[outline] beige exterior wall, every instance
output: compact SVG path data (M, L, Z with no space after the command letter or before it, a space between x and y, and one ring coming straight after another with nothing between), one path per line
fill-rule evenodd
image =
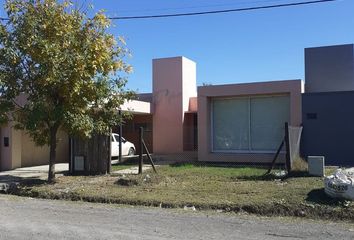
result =
M213 153L211 150L211 114L210 103L212 98L221 97L249 96L262 95L287 94L290 96L290 125L296 126L300 126L302 117L301 112L301 94L303 91L303 82L300 80L289 80L285 81L264 82L256 83L236 84L211 86L198 87L198 161L226 162L253 163L267 163L272 161L274 154L254 153ZM284 161L284 154L279 157Z
M12 128L10 130L12 134L11 135L10 141L12 156L12 168L16 168L17 167L22 166L22 155L23 153L21 151L22 146L21 135L22 130L16 130Z
M15 130L10 123L6 126L1 127L1 138L0 157L1 155L0 163L0 167L1 171L8 170L20 167L35 166L41 165L48 164L49 160L49 147L47 146L42 147L36 146L28 134L23 131L19 130ZM68 136L63 130L58 132L57 157L57 163L68 162L69 156L69 141ZM5 136L9 138L9 147L4 146L4 140Z
M12 128L12 124L10 122L8 125L1 127L1 135L0 133L1 139L1 146L0 148L1 162L0 164L1 170L8 170L16 168L21 166L21 131L18 131ZM4 145L4 139L8 137L8 141L9 145L7 146Z
M34 142L33 142L28 134L23 131L21 133L22 147L21 152L22 150L21 167L23 167L40 165L44 165L49 163L49 146L36 146ZM56 162L59 163L68 162L69 156L69 138L67 134L63 131L59 131L57 136L58 140L57 148L56 153L57 153L56 158Z
M153 62L153 148L154 146L153 152L156 154L170 154L183 152L184 128L184 114L189 108L189 99L196 96L196 64L192 61L184 57L174 57L172 58L154 59Z

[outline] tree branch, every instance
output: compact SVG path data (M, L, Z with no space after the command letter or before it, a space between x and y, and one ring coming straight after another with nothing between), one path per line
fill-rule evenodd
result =
M11 100L13 104L14 103L18 108L23 109L24 109L24 107L20 105L13 99Z

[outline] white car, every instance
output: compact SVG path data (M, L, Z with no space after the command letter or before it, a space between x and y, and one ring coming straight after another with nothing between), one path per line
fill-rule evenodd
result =
M130 156L135 155L135 148L134 144L126 140L122 137L122 155L128 155ZM115 133L112 133L111 142L111 157L115 157L119 156L119 135Z

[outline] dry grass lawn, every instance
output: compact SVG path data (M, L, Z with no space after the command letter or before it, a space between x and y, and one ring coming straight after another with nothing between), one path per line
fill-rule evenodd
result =
M17 194L35 197L115 203L167 207L175 207L194 206L198 209L219 209L226 211L246 212L267 215L279 215L298 216L316 218L332 218L349 220L354 219L354 205L349 203L331 199L324 194L323 187L323 179L318 177L301 176L278 179L273 175L264 176L266 169L251 167L228 167L206 166L190 164L169 166L162 166L158 168L158 175L149 170L140 176L136 175L86 176L69 176L59 177L56 184L26 185L19 190Z

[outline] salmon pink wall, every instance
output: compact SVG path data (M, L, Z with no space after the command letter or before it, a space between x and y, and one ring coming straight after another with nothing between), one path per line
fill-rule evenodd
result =
M248 154L226 153L215 153L211 152L211 117L210 102L212 98L219 97L247 96L254 95L264 95L285 94L289 94L290 98L290 125L296 126L300 126L302 117L301 102L301 95L303 91L303 82L300 80L289 80L285 81L278 81L253 83L237 84L209 86L198 87L198 160L201 161L226 162L239 162L246 163L251 162L264 163L271 162L275 154L260 154L252 153ZM280 157L284 160L284 155Z
M161 154L167 154L183 152L183 134L184 112L189 110L189 99L196 96L196 64L192 61L184 57L174 57L172 58L153 59L153 141L154 153Z
M189 107L188 112L197 112L197 106L198 108L197 103L197 99L198 101L197 97L191 97L189 100Z

